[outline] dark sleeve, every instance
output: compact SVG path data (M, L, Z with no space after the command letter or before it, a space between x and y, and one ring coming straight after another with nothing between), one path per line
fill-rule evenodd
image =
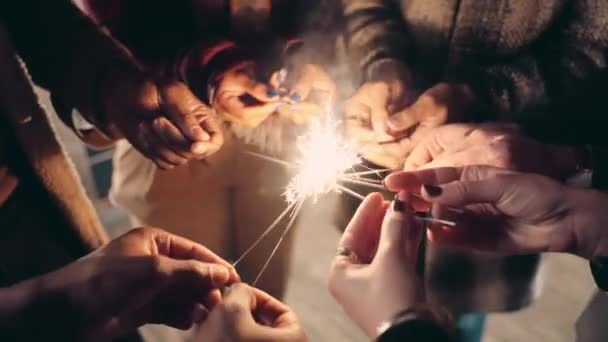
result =
M458 340L451 336L441 327L434 322L427 320L422 320L416 319L403 322L390 328L384 332L381 336L377 338L376 342L402 342L406 341L427 342L457 342Z
M460 71L461 75L451 75L451 77L472 85L482 102L479 120L512 120L532 115L548 115L554 117L555 113L548 111L546 107L564 97L578 93L591 76L605 68L608 62L608 3L604 0L577 0L568 2L551 28L540 40L525 53L513 57L512 59L489 65L474 66Z
M5 24L20 56L24 61L35 83L49 90L55 103L61 103L62 110L56 110L63 121L72 126L72 108L76 108L88 121L96 125L105 121L97 110L98 106L98 89L100 80L109 68L123 66L129 68L135 68L129 56L116 42L100 31L96 25L79 11L69 0L47 0L43 1L27 0L0 1L0 17Z
M398 2L393 0L342 0L345 29L344 35L352 69L359 72L361 81L369 81L382 80L390 81L398 77L410 77L406 65L408 41Z

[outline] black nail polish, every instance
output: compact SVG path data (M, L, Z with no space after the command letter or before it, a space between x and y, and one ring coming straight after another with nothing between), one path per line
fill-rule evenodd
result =
M399 198L399 194L396 194L393 203L393 210L396 212L404 212L406 209L406 204Z
M424 190L426 191L429 196L433 197L437 197L441 195L442 193L442 188L437 186L424 184L426 185L423 185Z

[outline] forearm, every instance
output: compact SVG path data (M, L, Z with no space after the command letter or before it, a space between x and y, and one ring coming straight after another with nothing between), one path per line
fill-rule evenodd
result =
M62 340L73 340L76 336L79 323L76 319L77 315L69 309L67 297L57 294L53 295L49 293L44 294L41 288L40 277L5 288L0 289L0 338L4 340L31 340L51 337Z
M69 0L50 0L42 1L25 0L21 1L0 1L0 15L5 23L20 56L24 61L34 81L38 84L50 90L55 103L61 103L57 112L67 124L71 123L72 108L76 108L87 120L97 126L104 122L103 114L99 110L99 85L108 70L118 65L131 68L135 68L127 52L108 36L102 33L94 23L80 12Z

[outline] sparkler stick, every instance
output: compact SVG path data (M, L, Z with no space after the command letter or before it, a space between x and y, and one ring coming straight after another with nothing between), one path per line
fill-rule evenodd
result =
M250 151L246 151L244 152L248 154L265 160L271 162L278 164L287 168L296 168L296 165L292 163L276 158L262 154Z
M337 184L336 187L337 189L354 197L360 200L364 200L365 198L364 196L356 192L345 187L341 185Z
M361 172L345 173L344 172L343 176L359 176L370 175L374 174L378 175L379 173L391 171L393 169L378 169L380 170L365 171Z
M237 266L260 242L273 230L277 227L280 222L297 204L297 202L289 204L284 210L275 220L260 236L233 264L233 266Z
M382 180L366 178L365 177L349 176L343 176L343 178L351 179L373 184L382 185Z
M355 179L351 179L346 177L341 177L339 180L342 182L360 185L379 190L385 190L387 189L383 186L379 184L370 183L365 181Z
M252 284L254 288L268 266L274 255L275 255L284 239L287 235L294 223L298 215L301 210L301 206L297 206L282 234L271 253ZM294 207L297 203L293 203L290 207Z

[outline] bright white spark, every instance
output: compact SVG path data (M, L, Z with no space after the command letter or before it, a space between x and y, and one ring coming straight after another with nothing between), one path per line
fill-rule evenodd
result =
M296 163L297 173L286 187L285 196L288 203L301 202L308 198L312 198L315 203L319 196L340 188L338 183L345 173L361 161L354 149L341 135L338 128L338 123L330 119L321 120L317 119L311 123L309 132L299 138L297 147L301 157Z

